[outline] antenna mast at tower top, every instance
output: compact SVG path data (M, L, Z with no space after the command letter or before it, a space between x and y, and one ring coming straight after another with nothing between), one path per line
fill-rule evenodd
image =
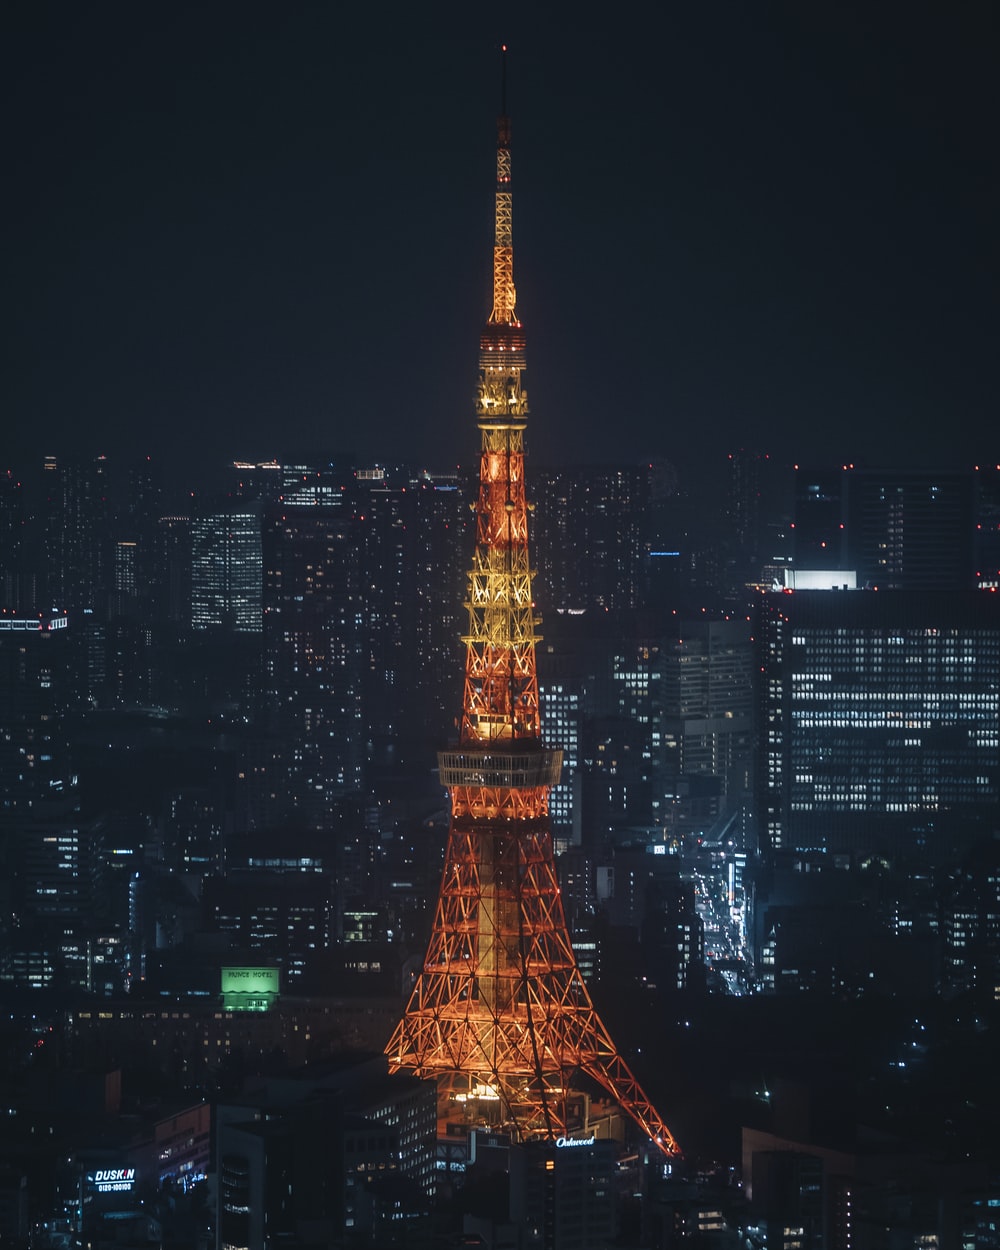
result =
M501 112L497 122L497 179L495 209L494 276L494 299L489 325L519 326L515 311L516 293L513 278L512 204L511 166L511 126L506 111L506 45L501 46Z

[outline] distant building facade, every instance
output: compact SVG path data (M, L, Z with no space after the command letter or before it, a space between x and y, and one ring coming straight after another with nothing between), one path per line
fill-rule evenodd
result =
M306 1080L274 1082L238 1102L218 1105L216 1119L219 1245L235 1250L295 1240L301 1244L354 1244L385 1244L388 1226L421 1213L429 1203L435 1180L436 1089L432 1083L401 1074L388 1077L382 1060L357 1064Z
M1000 788L1000 602L987 592L939 594L860 590L775 592L762 596L757 632L759 655L759 712L756 772L756 804L762 848L768 851L876 852L936 857L952 847L953 838L974 839L994 824Z
M585 609L618 610L638 608L642 600L645 558L644 530L651 489L649 467L620 465L538 470L528 474L528 497L536 504L530 521L532 548L539 561L536 595L543 611Z
M200 511L191 521L191 626L197 630L215 628L241 633L259 633L261 629L261 515L256 507L236 506L210 507Z
M352 521L337 511L316 507L291 507L269 512L264 525L264 662L262 724L268 746L267 772L261 783L266 790L259 806L259 820L276 822L294 813L306 827L319 828L330 821L338 799L361 788L365 743L362 694L364 640L359 557Z
M795 485L794 564L799 569L856 569L858 585L888 590L918 590L965 591L975 586L975 480L972 472L876 470L844 466L836 468L797 468Z

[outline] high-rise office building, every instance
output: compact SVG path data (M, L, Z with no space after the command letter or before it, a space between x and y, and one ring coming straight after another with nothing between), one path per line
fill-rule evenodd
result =
M856 568L860 585L872 585L884 589L965 590L973 586L973 475L935 471L901 473L870 470L849 474L847 536L850 566Z
M769 850L873 851L938 859L952 857L957 845L981 835L994 822L1000 787L1000 602L995 595L974 591L944 595L874 590L773 592L762 597L756 631L759 654L759 707L756 804L762 846Z
M239 500L244 506L256 503L266 506L272 506L278 503L283 493L284 478L283 467L278 461L273 459L265 462L233 461L227 468L226 493L235 500Z
M618 610L640 607L643 592L645 561L644 527L650 494L650 466L618 466L573 467L555 470L538 470L528 476L534 500L533 524L538 546L537 597L542 611L591 609Z
M191 595L192 591L192 536L190 515L167 515L157 518L154 540L155 559L151 587L154 618L179 624L190 624L192 615Z
M643 962L647 984L668 991L679 991L701 987L704 981L704 922L697 910L694 886L690 881L682 881L679 875L660 874L651 878L646 888L641 926Z
M1000 834L994 832L992 837L984 840L972 849L953 873L951 892L945 903L941 920L944 943L942 977L944 985L952 992L977 991L994 1000L1000 988Z
M533 1243L540 1250L596 1250L614 1243L619 1227L621 1205L619 1162L613 1141L581 1135L552 1142L538 1142L510 1150L511 1212L522 1226L533 1230Z
M975 554L975 583L980 588L1000 592L1000 464L977 466L975 474L974 534Z
M111 513L108 457L101 455L89 460L45 456L42 475L47 601L60 610L96 612L101 619L106 613L106 594L108 587L108 549Z
M556 850L561 851L572 845L579 846L582 840L582 788L581 755L583 722L582 695L578 682L567 674L539 680L539 695L542 712L555 738L563 745L563 768L559 783L553 786L550 798L550 817Z
M45 986L61 976L63 983L90 988L93 965L95 927L103 909L103 831L100 819L81 820L76 779L65 729L65 719L73 704L71 627L65 614L25 619L5 613L0 615L0 874L5 892L5 921L0 927L0 980L23 985Z
M162 513L162 487L160 466L147 457L125 464L123 479L119 484L113 499L111 543L109 549L110 570L108 615L112 618L123 615L149 622L156 619L159 607L153 595L160 569L160 554L157 541L159 519Z
M793 541L792 555L796 568L834 570L848 568L845 530L847 514L845 467L800 468L796 465L793 521L792 525Z
M852 465L838 468L796 470L794 538L794 564L799 569L848 569L856 571L858 585L887 589L964 591L974 586L974 481L972 473L859 469Z
M779 468L775 460L765 452L739 448L727 456L725 506L726 532L723 541L727 559L727 583L734 588L760 581L762 567L772 558L773 525L780 511L782 491L778 487Z
M69 792L73 785L64 717L71 703L70 644L69 622L65 613L39 617L24 617L4 611L0 615L0 814L5 818L23 817Z
M748 795L751 787L754 695L753 669L754 655L749 622L742 619L676 619L675 636L665 638L658 659L663 682L658 722L653 726L652 745L659 767L663 825L674 835L708 833L716 822Z
M382 476L358 480L351 494L355 539L358 549L358 588L363 618L361 637L364 649L362 697L367 755L374 767L392 765L397 755L401 735L412 732L412 707L407 707L406 691L414 663L410 647L414 567L412 556L412 523L415 496L404 487L390 487Z
M727 486L726 513L732 540L737 550L752 556L757 552L761 515L762 464L768 459L765 454L742 448L728 454L727 462Z
M0 474L0 608L26 616L39 607L38 569L32 566L28 553L29 519L23 484L16 474L9 470Z
M261 724L268 737L255 788L256 824L292 819L312 828L330 827L339 800L361 789L365 751L363 692L365 627L357 534L351 518L324 508L306 506L268 512L263 532L264 590L264 705Z
M213 930L230 935L235 949L254 952L254 960L275 962L283 969L283 981L290 991L305 973L310 962L331 944L334 921L331 882L327 874L299 871L270 871L230 868L225 877L216 877L206 881L205 896L206 913Z
M408 661L417 661L416 671L407 664L410 715L419 721L424 746L436 749L454 734L455 712L461 693L463 654L461 641L464 591L463 564L474 519L470 511L467 481L457 475L421 475L407 487L414 494L415 512L412 527L413 594L410 644L407 648Z
M240 633L257 633L262 629L261 606L261 516L258 507L233 505L226 507L208 506L191 520L191 625L195 630L219 629Z

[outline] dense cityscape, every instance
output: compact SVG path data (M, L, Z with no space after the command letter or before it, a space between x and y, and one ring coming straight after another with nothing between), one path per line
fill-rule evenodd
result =
M807 14L659 12L644 26L609 18L600 38L554 15L512 20L531 32L513 90L527 105L526 248L515 271L507 44L486 93L484 13L409 35L413 16L300 5L258 23L254 13L17 15L10 80L24 123L12 142L14 335L0 500L0 1244L19 1250L675 1250L989 1250L1000 1246L997 1037L1000 1026L1000 464L973 462L994 413L994 301L980 260L995 172L983 155L993 76L976 12L944 24ZM491 197L477 112L499 94Z
M194 495L154 470L101 457L46 461L4 479L2 648L5 1068L4 1241L59 1246L82 1219L90 1244L122 1244L117 1214L133 1212L129 1244L226 1245L224 1158L261 1150L268 1245L445 1245L463 1229L495 1245L532 1244L512 1196L515 1170L494 1138L441 1155L433 1133L403 1148L399 1106L421 1107L412 1076L388 1076L381 1054L424 950L439 887L448 811L434 756L454 735L461 693L463 567L469 558L474 477L332 461L228 465L213 492ZM669 1246L727 1229L750 1245L832 1246L847 1227L855 1245L996 1245L996 1083L992 1075L1000 955L998 473L780 468L762 453L738 451L720 462L717 516L699 514L669 464L530 471L542 726L565 755L550 814L565 912L579 966L619 1045L682 1145L684 1161L614 1160L606 1203L584 1244ZM265 1187L296 1176L278 1210ZM125 1167L134 1184L99 1180Z

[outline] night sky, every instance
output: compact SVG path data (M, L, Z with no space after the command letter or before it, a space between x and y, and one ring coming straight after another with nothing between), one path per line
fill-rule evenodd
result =
M685 469L744 445L792 460L915 466L1000 459L997 414L1000 51L995 4L719 3L605 6L590 20L583 6L446 5L33 3L6 6L2 21L6 207L3 453L8 465L51 451L147 453L170 462L357 451L361 457L444 465L471 461L479 444L472 414L479 326L490 305L495 116L499 110L499 42L509 43L508 110L513 120L515 279L529 346L530 447L536 464L665 456Z

